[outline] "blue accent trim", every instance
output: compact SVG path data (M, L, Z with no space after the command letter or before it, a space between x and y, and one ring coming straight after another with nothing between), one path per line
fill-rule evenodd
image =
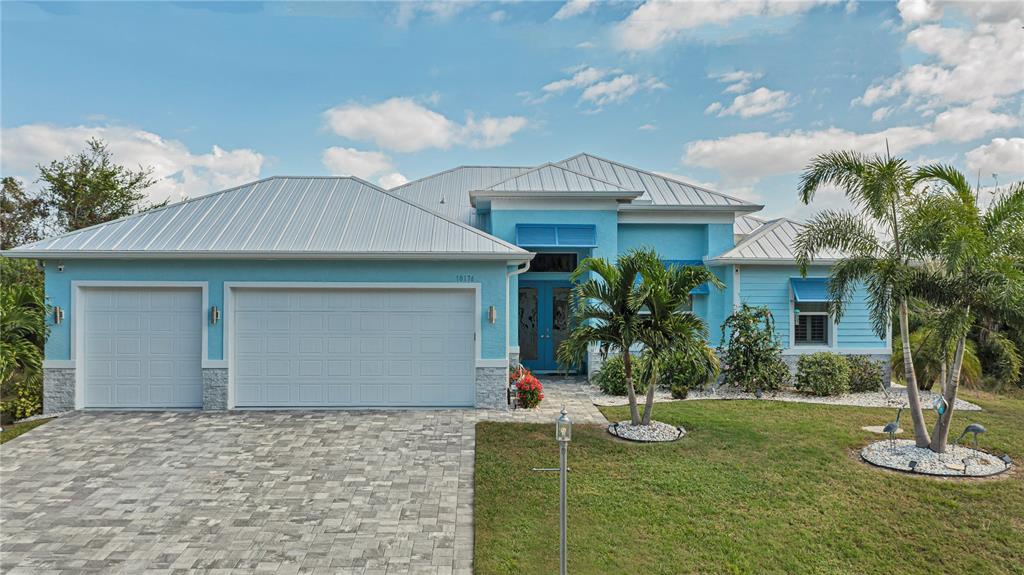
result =
M597 247L596 226L592 224L580 225L552 224L516 224L516 244L523 247L565 247L588 248Z
M827 285L828 278L790 278L795 300L796 302L817 303L824 303L829 301Z

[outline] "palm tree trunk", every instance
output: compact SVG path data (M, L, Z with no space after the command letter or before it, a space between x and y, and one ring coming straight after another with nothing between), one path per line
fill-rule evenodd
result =
M908 307L905 299L900 301L899 308L899 318L904 364L904 372L909 408L914 426L915 440L917 447L924 448L929 446L930 440L920 403L919 392L912 357L909 333Z
M629 349L623 350L623 364L629 404L630 409L631 423L638 426L641 420L638 412L637 401L635 390L633 383L631 358Z
M954 408L966 345L966 334L958 340L953 362L949 375L949 382L943 382L944 395L947 405L945 412L939 417L933 430L931 443L928 448L937 453L944 453L947 445L949 428Z
M650 367L650 377L648 383L645 405L641 425L650 425L653 407L657 376L656 368L653 366ZM656 360L652 357L649 361L653 362Z

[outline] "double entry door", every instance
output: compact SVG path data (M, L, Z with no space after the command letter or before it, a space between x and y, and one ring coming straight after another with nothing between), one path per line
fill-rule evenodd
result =
M520 280L519 285L519 336L520 362L532 371L554 371L559 368L557 360L557 348L570 332L570 312L571 284L566 281L554 281Z

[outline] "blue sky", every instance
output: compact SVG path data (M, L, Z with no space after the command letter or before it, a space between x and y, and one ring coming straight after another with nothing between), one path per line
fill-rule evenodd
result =
M88 136L104 137L121 162L154 166L161 181L152 191L155 198L199 195L267 175L354 174L389 186L461 164L533 165L587 151L654 171L668 173L767 205L765 215L805 217L813 211L794 204L798 171L813 154L835 147L882 153L885 145L917 162L951 162L990 185L1024 178L1024 139L1021 128L1024 85L1024 10L1021 3L845 2L605 3L574 2L269 3L2 3L2 173L34 180L34 165L80 149ZM844 205L839 193L825 193L814 209Z

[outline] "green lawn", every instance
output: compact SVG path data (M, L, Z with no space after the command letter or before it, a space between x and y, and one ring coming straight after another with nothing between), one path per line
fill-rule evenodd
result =
M34 428L44 424L52 419L40 419L28 422L5 425L0 433L0 444L5 443L21 435Z
M677 443L643 446L614 440L601 427L576 425L570 450L569 525L570 572L579 573L982 573L1024 573L1024 481L1016 465L1007 477L979 481L943 480L886 472L861 463L855 453L860 447L880 437L859 430L862 425L880 425L894 418L891 410L749 401L703 401L657 405L655 418L687 428L689 435ZM475 513L475 567L477 573L556 573L558 557L558 474L531 473L530 468L558 465L552 426L486 422L477 425ZM990 430L981 440L982 448L999 454L1008 452L1018 464L1024 459L1024 400L969 397L987 409L982 413L959 412L953 417L956 432L969 422L982 422ZM625 407L604 411L611 420L629 418Z

